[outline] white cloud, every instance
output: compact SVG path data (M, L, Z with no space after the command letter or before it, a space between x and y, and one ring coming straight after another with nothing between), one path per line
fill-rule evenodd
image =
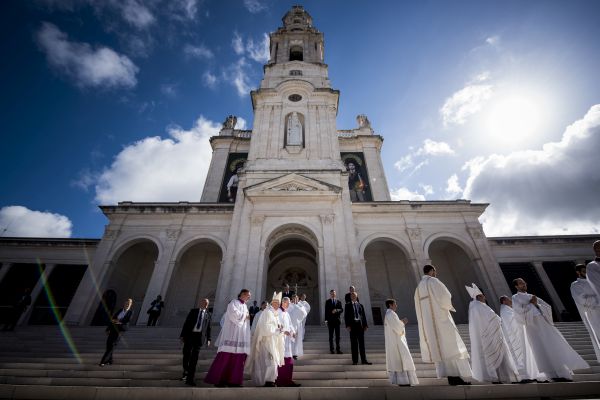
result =
M141 4L136 0L127 0L122 3L120 1L113 4L119 4L122 8L122 15L125 20L137 28L142 29L146 28L155 22L155 18L148 8Z
M263 32L263 38L261 42L256 43L250 38L247 42L247 48L248 56L256 62L265 63L269 60L270 55L269 50L270 42L269 35Z
M0 209L0 236L9 237L43 237L66 238L71 237L72 228L72 224L68 217L55 213L47 212L34 211L22 206L7 206Z
M420 183L419 186L423 191L423 192L425 195L429 195L434 194L434 190L432 185L428 185Z
M268 8L267 7L261 0L244 0L244 5L249 12L252 13L258 13Z
M493 85L487 84L469 84L456 92L446 100L440 111L443 120L444 126L457 125L461 125L465 124L470 116L479 112L487 101L492 97L493 91Z
M160 89L161 91L166 97L173 98L177 97L177 84L173 84L165 83L166 84L161 84Z
M136 75L139 69L127 56L121 55L106 47L101 47L94 50L89 44L69 41L67 35L59 30L54 24L44 23L37 35L38 43L46 54L49 64L58 70L75 79L77 85L83 87L106 87L110 88L119 87L133 87L137 84Z
M412 160L412 155L408 154L408 155L402 157L397 161L394 163L394 167L400 172L402 172L408 169L414 165L413 161Z
M463 192L463 190L460 186L457 174L453 174L447 181L446 193L447 193L452 197L453 197Z
M193 57L201 59L211 59L214 57L214 53L207 47L203 45L195 46L190 44L186 44L183 50L186 55L190 57Z
M202 77L204 83L207 87L211 88L215 88L218 81L218 78L213 74L209 71L205 71Z
M194 19L197 13L198 9L198 0L178 0L177 3L179 6L183 11L185 15L189 20Z
M240 55L244 54L245 50L243 42L243 39L240 34L236 31L232 40L232 47L235 53L239 55Z
M499 35L495 35L487 38L485 39L486 43L492 46L496 46L500 44L500 40L501 40Z
M416 153L418 155L429 155L433 156L444 155L450 155L454 154L454 150L450 146L450 145L445 142L437 142L430 139L425 139L423 145Z
M518 151L505 155L493 155L486 157L479 157L468 162L463 168L469 172L463 196L477 202L491 202L490 206L482 218L487 235L521 235L599 233L598 222L600 218L600 174L598 174L598 149L600 149L600 104L591 107L584 117L567 127L560 141L545 144L541 150Z
M189 131L177 126L168 128L169 138L147 137L124 148L115 158L112 164L101 173L96 184L96 200L102 204L112 204L123 201L199 201L211 159L212 151L209 141L210 137L218 134L222 125L206 119L200 116Z
M241 57L236 63L232 65L224 72L224 76L225 80L229 81L235 87L238 94L241 97L247 96L253 88L250 82L250 78L247 71L248 65L245 58Z
M392 189L390 192L391 198L393 201L406 200L425 200L425 196L416 192L411 192L408 188L402 187L397 189Z

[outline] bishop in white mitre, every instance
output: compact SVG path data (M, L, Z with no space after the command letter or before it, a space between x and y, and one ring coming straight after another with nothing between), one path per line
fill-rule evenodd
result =
M578 277L571 285L571 293L579 312L583 322L587 329L594 347L596 358L600 363L600 299L598 295L593 289L586 278L586 265L582 264L577 264L575 270Z
M547 379L545 375L539 372L531 346L529 343L526 332L526 325L518 323L512 305L512 298L507 296L500 297L500 314L502 322L502 327L505 338L510 349L521 380L520 383L531 383L537 381L543 382Z
M590 285L597 295L600 297L600 240L596 240L593 245L593 249L595 254L595 260L587 264L586 269L586 277Z
M275 387L278 374L278 368L284 365L284 337L278 317L282 294L280 292L273 295L271 305L257 313L253 326L254 330L252 338L251 348L251 352L246 362L246 368L245 372L249 374L256 386Z
M304 354L303 349L303 342L304 334L303 325L305 321L307 316L307 312L303 305L299 301L299 297L293 294L290 305L288 310L293 328L296 333L295 339L292 345L293 358L296 359Z
M416 369L407 342L406 337L405 326L408 322L407 318L400 319L396 313L397 307L397 302L393 299L388 299L385 303L387 309L384 321L384 327L386 359L386 367L391 384L402 386L408 386L415 385L419 383L416 373Z
M423 269L424 275L417 287L414 298L419 332L421 355L424 362L435 363L438 378L447 377L450 385L471 384L462 379L472 377L472 372L469 363L469 355L466 347L457 329L450 312L456 312L451 302L451 294L443 283L437 279L435 267L431 265L425 265Z
M511 352L507 344L502 330L501 319L486 303L486 297L473 282L471 287L465 286L472 299L469 305L469 330L471 350L471 362L473 377L480 382L505 383L515 383L519 381L518 372L513 360Z
M549 378L556 382L572 381L573 370L590 368L588 364L583 359L567 342L557 328L553 325L551 308L547 303L533 295L527 293L527 284L521 277L512 281L517 290L512 299L516 322L525 326L527 336L539 369L543 373Z

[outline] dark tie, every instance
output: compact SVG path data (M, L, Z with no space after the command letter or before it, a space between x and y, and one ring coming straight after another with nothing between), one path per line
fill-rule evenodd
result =
M203 317L204 311L205 310L201 310L200 313L196 326L197 331L199 329L200 329Z
M354 303L355 319L357 320L359 319L358 304L359 303Z

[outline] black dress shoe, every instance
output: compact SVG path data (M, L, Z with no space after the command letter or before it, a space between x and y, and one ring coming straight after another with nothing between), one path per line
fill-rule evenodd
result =
M564 378L552 378L552 381L555 382L574 382L570 379Z
M409 387L412 385L408 384L400 384L397 386L402 387Z
M332 354L335 354L334 350L330 350L331 355Z
M214 384L214 386L218 388L223 388L227 386L224 384Z
M228 384L225 386L229 387L233 387L237 388L238 387L242 387L242 385L240 384Z
M185 383L186 385L195 387L196 386L197 386L195 382L192 380L186 380Z
M357 365L357 362L353 362L352 366L353 365Z
M297 355L293 355L292 359L293 358L295 360L297 360L298 356Z
M363 365L372 365L372 363L367 361L364 361L360 363Z
M291 387L299 387L302 385L298 383L297 383L293 381L286 386Z
M340 350L337 350L336 353L338 354L342 354L344 353Z
M265 381L264 387L276 387L276 384L273 382L271 382L267 381L266 383Z

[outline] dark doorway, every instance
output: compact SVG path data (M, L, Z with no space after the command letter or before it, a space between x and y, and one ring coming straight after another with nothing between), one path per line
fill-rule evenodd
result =
M571 261L558 261L554 262L543 262L543 267L551 281L553 286L566 309L565 311L561 316L561 321L580 321L581 319L575 303L571 295L570 287L572 282L577 279L577 277L574 269L575 263Z
M32 264L13 264L0 284L0 323L6 323L11 315L13 305L20 299L23 293L26 288L33 290L40 277L40 271L46 268L44 265Z

